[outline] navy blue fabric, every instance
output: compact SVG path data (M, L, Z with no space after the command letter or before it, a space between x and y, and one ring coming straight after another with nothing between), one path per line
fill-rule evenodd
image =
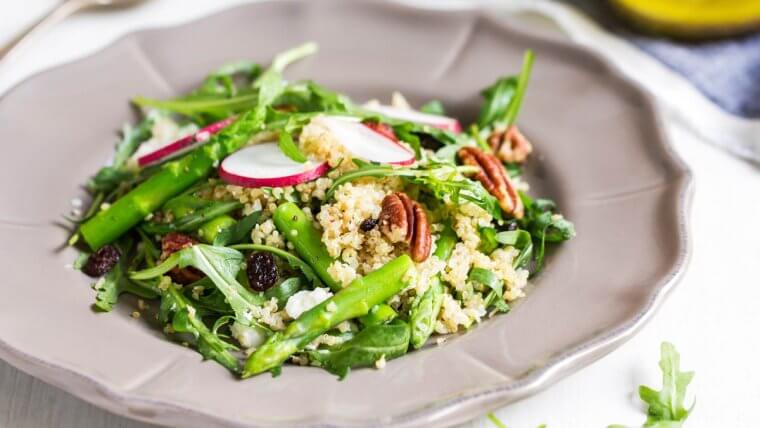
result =
M708 98L728 113L745 118L760 118L760 32L735 38L700 42L688 42L663 39L636 33L627 28L604 6L605 2L584 0L571 0L570 3L576 5L611 31L629 40L638 47L687 79Z

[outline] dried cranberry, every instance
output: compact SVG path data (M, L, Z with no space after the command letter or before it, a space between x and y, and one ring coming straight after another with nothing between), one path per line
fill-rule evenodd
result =
M276 283L278 276L278 272L274 257L272 254L264 252L254 252L249 255L247 262L247 268L246 270L250 286L253 290L260 291L265 291L270 288Z
M91 255L85 264L82 268L82 272L92 277L98 277L103 275L110 271L118 262L121 256L121 254L117 248L110 245L108 245L101 248Z
M368 232L375 228L378 223L378 219L370 218L368 218L363 221L360 225L360 230L364 232Z

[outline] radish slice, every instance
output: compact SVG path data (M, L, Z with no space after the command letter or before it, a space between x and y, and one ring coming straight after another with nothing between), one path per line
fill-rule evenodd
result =
M162 146L146 154L142 155L137 158L138 165L141 167L147 165L184 153L207 141L211 135L215 134L233 122L235 118L231 117L207 126L197 132Z
M385 105L373 104L368 104L363 107L367 110L381 114L387 117L431 126L437 128L457 133L461 132L461 126L458 120L453 118L425 113L414 110L407 110Z
M326 162L318 162L308 161L304 163L295 162L283 154L276 142L266 142L243 148L224 159L220 166L219 173L220 178L230 184L246 187L278 187L291 186L316 179L326 174L330 168Z
M403 145L384 134L360 122L357 117L327 116L314 119L320 121L341 144L355 157L369 161L405 166L414 163L415 159L414 153Z

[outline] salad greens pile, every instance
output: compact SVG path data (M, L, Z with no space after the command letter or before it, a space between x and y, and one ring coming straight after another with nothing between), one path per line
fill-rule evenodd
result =
M224 159L255 141L276 141L281 153L297 164L310 161L298 144L299 133L317 116L329 115L354 116L363 122L381 124L414 152L415 163L405 167L353 159L353 167L334 178L325 198L328 202L340 186L360 179L398 177L430 207L451 203L469 202L482 209L496 221L496 226L480 228L481 252L488 254L500 247L515 247L514 268L529 268L534 275L542 269L547 245L568 240L576 234L573 225L558 213L554 202L519 193L526 215L516 219L502 209L498 201L479 181L470 178L480 168L457 163L456 155L462 147L475 146L492 153L486 137L515 123L529 78L534 55L528 51L520 75L502 77L482 92L485 101L476 122L464 133L382 115L355 104L346 96L309 81L287 81L282 74L288 66L316 52L317 46L310 42L277 55L268 68L246 61L227 64L209 74L195 90L179 98L162 101L138 96L132 102L147 113L137 125L124 127L111 164L100 169L86 184L93 204L78 220L70 242L84 253L75 265L92 276L102 276L95 285L97 310L109 312L124 293L160 302L157 316L171 339L192 344L199 353L245 378L267 371L276 373L288 359L300 359L344 378L351 368L377 365L423 346L433 333L447 288L440 274L403 311L386 303L408 286L408 274L416 265L406 253L344 286L330 274L331 257L322 241L322 235L297 198L281 197L270 218L289 246L284 248L252 242L251 233L266 215L262 210L243 212L246 205L237 200L218 200L208 196L220 182L217 169ZM155 123L168 117L180 126L200 128L232 118L231 123L180 156L147 165L136 165L133 159L141 145L151 140ZM294 296L323 287L331 296L305 309L280 329L260 321L272 300L281 309L296 300ZM467 279L484 292L486 308L495 312L508 312L503 281L488 269L472 268ZM437 236L434 257L448 261L458 240L450 223ZM421 108L427 114L444 115L444 105L434 100ZM523 173L519 163L503 165L513 178ZM335 344L309 346L324 334L335 340ZM272 188L261 189L276 196Z

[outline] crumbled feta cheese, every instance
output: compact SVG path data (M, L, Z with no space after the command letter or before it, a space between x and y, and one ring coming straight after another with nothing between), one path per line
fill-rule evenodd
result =
M332 296L332 292L326 288L316 288L313 290L304 290L298 292L289 298L284 309L290 318L296 319L303 313L318 305Z
M240 323L236 322L231 325L230 330L233 336L240 344L244 348L251 348L259 346L266 340L266 335L260 328L246 326Z
M72 198L70 202L72 207L77 208L81 208L83 204L83 201L79 198Z

